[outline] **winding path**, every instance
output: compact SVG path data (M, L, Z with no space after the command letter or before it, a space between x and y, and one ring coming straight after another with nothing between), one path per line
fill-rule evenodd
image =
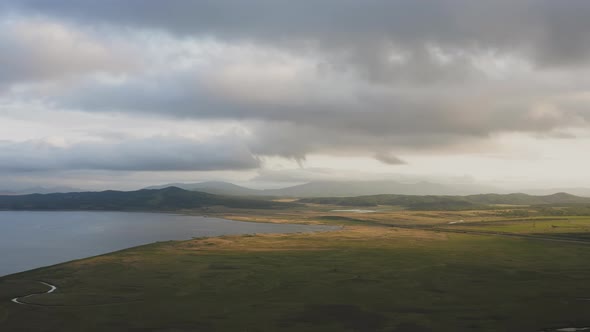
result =
M11 301L17 304L24 305L38 305L36 304L35 304L24 302L21 300L37 295L53 293L56 289L57 291L57 287L53 285L46 282L40 281L38 282L42 284L43 284L51 288L46 292L39 293L35 293L20 297L13 298Z

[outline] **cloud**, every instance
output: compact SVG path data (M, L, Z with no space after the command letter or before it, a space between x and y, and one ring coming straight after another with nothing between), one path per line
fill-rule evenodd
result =
M395 174L387 173L373 173L354 170L347 170L328 168L311 167L307 168L287 169L273 170L263 169L259 170L257 175L251 181L259 182L282 183L302 183L320 181L368 181L391 180L399 180L400 176Z
M399 158L389 153L378 153L375 155L375 159L385 164L392 165L397 165L406 164L406 162Z
M3 145L4 153L15 157L2 159L4 170L30 169L183 170L249 169L261 166L255 156L276 156L305 160L310 154L369 157L390 166L404 163L398 155L468 152L484 154L501 144L498 136L518 132L540 140L557 135L577 139L568 132L589 127L590 41L590 1L517 0L479 1L463 0L404 0L236 1L78 0L5 0L0 5L0 47L4 51L0 58L0 105L17 105L32 118L45 111L55 127L71 113L99 114L106 119L148 119L170 123L238 123L243 131L229 139L215 139L209 130L200 141L160 137L149 143L120 131L116 142L82 142L66 146L33 146L40 143L21 143L22 153ZM188 134L152 128L150 135ZM161 145L161 157L151 153ZM195 151L204 156L198 160Z
M58 22L39 18L19 18L13 17L0 22L0 47L2 51L0 58L0 65L3 69L0 75L0 85L8 85L12 84L70 77L78 75L103 72L118 73L126 73L135 67L124 47L107 43L99 38L85 32L81 29Z
M80 142L71 145L57 144L44 140L17 142L0 142L0 172L31 172L77 170L138 171L199 171L222 170L245 170L259 167L259 162L249 151L246 147L238 143L231 137L224 137L203 142L180 137L152 137L141 139L133 139L122 141Z
M68 88L50 98L56 107L90 112L118 112L139 115L156 115L175 119L241 120L251 131L248 143L256 154L304 158L306 154L316 152L338 152L381 151L391 149L437 149L473 141L475 147L480 141L489 139L495 134L508 132L547 133L569 128L587 126L590 112L582 106L589 100L576 96L569 96L569 85L551 75L546 76L530 73L516 79L512 86L503 81L478 84L436 87L418 85L385 87L377 86L344 73L315 69L314 60L290 59L294 65L285 73L278 64L250 64L242 57L235 56L240 59L240 70L233 68L239 64L222 62L212 67L196 67L175 71L155 72L113 83L89 81L74 88Z
M431 43L454 49L483 48L522 53L539 65L558 66L587 62L590 48L589 38L590 23L585 19L590 13L590 4L584 0L574 0L564 3L551 0L503 0L480 2L461 0L416 1L412 0L372 0L360 2L347 0L285 1L252 0L248 1L212 0L194 2L177 0L163 2L156 0L133 0L122 2L115 0L92 1L62 0L48 2L43 0L3 1L4 10L53 16L80 23L103 24L148 29L158 29L183 36L210 36L231 41L248 39L264 43L296 46L313 45L339 53L368 70L387 67L391 59L390 51L400 48L411 56L425 45Z

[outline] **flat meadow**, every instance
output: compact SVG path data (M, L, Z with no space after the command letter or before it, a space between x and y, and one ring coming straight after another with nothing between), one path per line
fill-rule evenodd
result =
M588 244L476 234L444 232L445 227L494 230L522 233L551 232L557 226L580 236L590 224L589 216L556 221L542 216L533 229L531 220L504 220L479 211L447 212L423 212L392 210L363 214L312 208L277 212L237 211L218 212L219 216L235 220L340 225L340 229L328 232L226 236L178 241L161 242L0 278L0 328L5 331L351 331L553 331L559 328L590 326L590 248ZM9 301L14 297L48 290L39 280L58 286L57 292L26 298L31 305L18 305ZM418 225L416 229L395 227L396 223L406 225ZM464 220L458 224L448 224L454 220Z

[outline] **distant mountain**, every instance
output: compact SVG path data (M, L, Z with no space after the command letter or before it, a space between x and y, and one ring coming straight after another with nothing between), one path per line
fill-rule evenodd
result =
M468 184L446 185L427 182L423 182L408 184L395 181L325 181L323 182L314 182L286 188L274 190L266 190L266 194L275 194L279 196L306 197L324 197L329 196L340 197L370 195L389 194L412 195L461 195L492 192L498 192L497 188Z
M558 204L581 204L590 203L590 198L577 196L565 192L555 193L555 194L540 196L530 195L521 193L503 194L490 194L472 195L464 197L469 201L478 204L501 204L524 205Z
M222 206L234 208L257 208L261 209L284 208L296 205L292 203L281 203L268 200L221 196L195 191L188 191L174 186L162 189L146 189L135 191L112 191L42 194L21 195L17 196L11 195L0 196L0 210L104 210L127 211L172 211L184 209L191 209L215 206Z
M208 182L184 184L180 183L169 184L161 186L153 186L145 189L157 189L172 185L181 188L188 190L196 190L209 193L225 195L250 196L269 196L292 197L344 197L368 195L389 194L420 195L463 195L480 193L499 192L497 188L492 187L468 184L447 185L425 182L409 184L392 181L319 181L278 189L271 189L257 190L239 186L225 182Z
M528 194L535 195L548 195L552 193L561 192L565 192L573 195L585 197L590 197L590 188L576 187L572 187L568 188L560 188L540 189L524 190L523 192Z
M0 196L0 210L103 210L126 211L175 211L185 209L195 209L216 206L223 206L232 208L277 209L298 206L298 203L283 203L260 198L252 198L218 195L196 191L185 190L177 187L168 187L161 189L145 189L134 191L119 191L83 192L19 195L6 195ZM335 205L354 206L400 205L410 209L423 210L450 209L465 209L500 204L527 205L590 204L590 198L576 196L565 193L559 193L543 196L536 196L519 193L513 194L485 194L461 196L429 195L394 195L388 194L351 197L329 197L303 198L298 201L302 203L329 204ZM295 189L292 193L298 193Z
M151 186L144 189L162 189L168 187L177 187L185 190L198 191L219 195L249 196L262 195L261 190L252 189L236 185L231 183L219 181L207 181L209 182L191 183L173 183L157 186Z
M576 196L565 193L559 193L543 196L535 196L519 193L512 194L487 194L460 196L444 196L428 195L424 196L412 195L375 195L352 197L334 197L308 198L300 199L299 202L304 203L324 204L346 206L360 206L397 205L416 210L457 209L473 208L500 204L515 205L557 205L561 204L565 205L576 204L590 204L590 198Z
M83 191L82 189L64 186L46 187L36 186L38 187L33 187L21 189L0 189L0 195L15 195L36 194L59 193L78 192Z

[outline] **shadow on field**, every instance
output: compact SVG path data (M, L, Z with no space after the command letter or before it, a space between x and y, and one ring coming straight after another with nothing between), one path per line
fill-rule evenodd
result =
M324 304L322 305L306 305L302 312L284 320L282 326L288 326L295 325L300 323L308 325L341 325L344 329L362 332L369 332L376 331L384 326L386 320L383 315L373 312L366 311L354 305L342 304Z

